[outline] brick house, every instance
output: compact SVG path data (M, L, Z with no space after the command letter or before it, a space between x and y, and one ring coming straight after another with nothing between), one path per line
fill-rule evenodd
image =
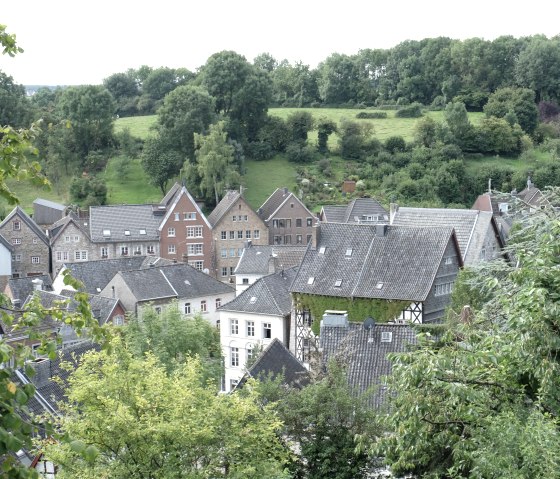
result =
M257 245L268 245L268 231L265 223L244 199L241 192L229 190L207 218L212 227L213 242L212 247L213 258L212 263L215 277L225 282L234 283L235 270L247 240Z
M160 241L160 251L161 257L187 263L199 271L214 272L211 265L212 257L212 231L210 223L198 205L185 187L176 183L159 205L165 206L165 213L158 228Z
M48 237L26 213L20 206L16 206L6 217L0 224L0 233L7 242L11 244L13 249L12 256L12 277L18 277L33 276L51 273L50 245Z
M279 245L284 244L307 244L312 241L312 237L314 233L317 220L316 216L303 204L299 198L285 188L277 188L272 194L257 211L260 217L268 227L269 235L269 244Z

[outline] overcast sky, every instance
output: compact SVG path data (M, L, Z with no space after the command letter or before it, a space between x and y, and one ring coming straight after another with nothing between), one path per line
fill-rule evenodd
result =
M431 37L445 36L456 39L478 37L490 40L502 35L518 37L540 34L550 37L560 34L558 18L551 1L512 2L508 0L473 0L466 2L447 0L267 0L104 0L20 0L4 6L0 18L0 23L7 25L9 33L16 33L18 43L26 51L12 59L5 55L0 57L0 69L12 76L17 83L50 85L99 84L109 75L144 65L155 67L185 67L193 71L204 64L209 56L221 50L233 50L243 55L251 62L258 53L269 52L278 60L300 61L313 67L333 53L354 54L365 48L390 48L407 39L416 40Z

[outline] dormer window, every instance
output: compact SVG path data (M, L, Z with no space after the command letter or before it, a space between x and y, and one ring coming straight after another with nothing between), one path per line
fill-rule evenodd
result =
M111 231L108 229L104 229L103 232L103 236L106 237L110 237L111 235Z

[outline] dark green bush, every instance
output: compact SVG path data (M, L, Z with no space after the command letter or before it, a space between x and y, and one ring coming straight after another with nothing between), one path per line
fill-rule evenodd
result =
M417 118L422 117L423 113L422 112L422 105L416 102L409 105L403 107L396 111L395 116L399 118Z
M356 114L356 118L361 119L385 119L387 118L387 114L386 112L374 111L372 112L362 111Z

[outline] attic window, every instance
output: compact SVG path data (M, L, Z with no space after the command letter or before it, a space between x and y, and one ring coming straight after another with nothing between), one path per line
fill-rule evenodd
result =
M351 248L347 248L345 254L346 257L351 257L353 252L353 249Z
M130 236L130 230L124 230L124 235L126 236Z
M326 251L326 248L327 247L324 246L320 247L319 252L319 254L320 254L324 255Z
M146 235L146 230L144 229L140 229L139 232L140 235Z
M392 342L392 332L388 332L384 331L385 332L381 332L381 342L387 342L385 343Z
M104 237L108 237L111 236L111 231L108 229L104 229L103 231L103 235Z
M375 288L379 290L383 288L384 284L383 282L377 282L375 286Z
M307 282L308 285L312 285L314 282L315 278L313 277L309 277L309 278Z
M254 296L253 295L250 299L250 304L254 304L256 302L257 298Z
M337 287L341 287L343 280L341 279L337 279L335 282L334 286Z

